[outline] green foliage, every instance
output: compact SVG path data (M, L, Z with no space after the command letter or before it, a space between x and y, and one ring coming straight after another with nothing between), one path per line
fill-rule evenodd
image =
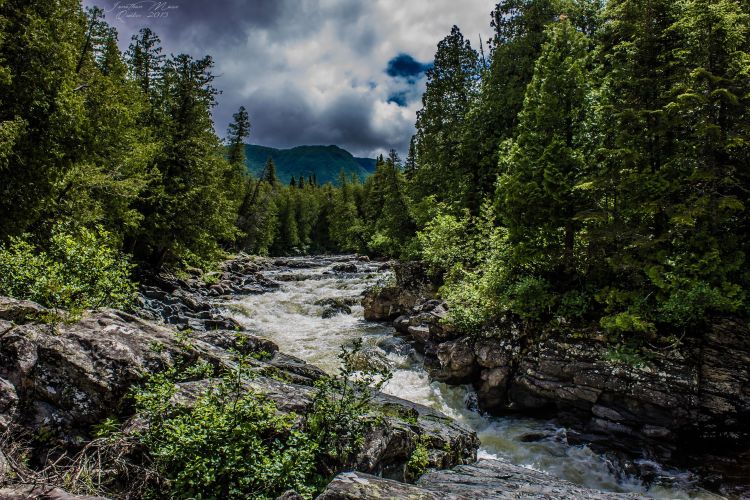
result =
M339 468L352 465L352 460L363 444L364 434L369 424L364 415L369 412L372 390L379 390L391 377L390 372L380 372L376 370L362 370L358 371L353 368L362 344L362 340L358 340L349 348L343 346L339 356L341 363L339 377L331 379L322 379L316 383L317 393L313 403L312 411L305 416L305 425L308 433L315 437L321 455L319 464L331 475Z
M136 411L146 424L138 439L145 448L158 474L158 489L151 492L155 496L206 498L274 498L291 488L309 499L338 472L351 464L352 457L361 447L367 422L364 416L369 410L372 386L378 388L389 379L387 374L354 372L351 365L362 343L356 343L351 349L342 349L341 378L324 379L316 384L317 392L306 415L280 412L274 403L264 396L248 388L247 381L253 377L245 358L239 355L235 368L217 378L211 378L213 369L208 365L199 365L183 371L173 369L151 376L145 385L134 392ZM177 381L203 379L207 384L194 402L174 404L178 389ZM102 433L110 434L118 428L116 422L106 421L98 427Z
M169 402L176 392L176 385L166 375L155 375L135 397L139 414L148 421L148 428L140 438L153 458L160 473L167 480L170 496L201 498L274 498L288 489L293 489L308 497L313 491L310 485L314 481L316 444L297 428L297 415L278 413L275 404L262 396L242 387L242 374L232 374L215 383L197 399L190 409L176 410Z
M426 472L429 462L429 458L427 445L430 439L425 436L420 436L415 448L406 464L405 471L405 478L412 481L417 479Z
M63 226L57 226L46 248L38 248L27 238L11 238L8 244L0 246L0 294L35 301L46 306L77 310L107 306L116 307L128 307L135 298L135 285L130 279L131 266L127 258L111 247L111 235L100 228L96 232L84 229L74 231Z

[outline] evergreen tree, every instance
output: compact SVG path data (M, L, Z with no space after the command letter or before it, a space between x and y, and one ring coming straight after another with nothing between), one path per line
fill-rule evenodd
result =
M271 185L275 185L278 181L276 174L276 168L272 158L269 157L264 167L262 179Z
M237 113L233 114L233 122L229 125L227 133L228 151L228 160L231 165L241 167L244 174L245 169L245 141L249 136L251 127L248 114L244 106L241 106Z
M532 80L528 87L519 120L517 138L500 159L501 174L497 188L501 217L508 229L510 244L514 246L515 261L513 265L539 273L554 273L543 277L565 283L562 272L571 280L576 270L574 254L577 233L581 230L575 216L586 207L585 193L578 185L587 180L587 165L584 146L587 136L584 121L587 102L588 62L587 52L589 44L587 37L578 31L566 17L548 27L546 36L547 40L537 61Z
M427 72L427 85L422 99L423 107L417 114L417 150L418 166L412 180L412 190L418 199L433 193L442 200L456 202L463 198L469 187L468 182L469 176L460 160L459 145L465 117L471 100L476 90L478 79L478 55L468 40L465 40L458 27L454 26L448 36L439 42L433 65Z
M160 77L162 68L165 58L162 54L161 42L159 38L150 28L146 27L141 29L137 34L132 36L132 41L126 54L128 65L136 82L141 88L144 94L150 97L157 84Z

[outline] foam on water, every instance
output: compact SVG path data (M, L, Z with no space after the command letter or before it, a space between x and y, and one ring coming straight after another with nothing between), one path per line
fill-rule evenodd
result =
M487 417L471 409L472 389L468 386L451 386L430 380L421 363L421 357L413 353L402 355L391 352L386 355L393 370L393 379L384 387L384 392L434 408L474 429L482 442L478 457L498 459L554 475L588 487L617 492L641 492L657 498L689 498L716 497L691 488L692 476L687 473L661 468L657 463L651 466L668 486L658 485L648 488L636 478L623 473L616 464L585 446L569 446L565 438L565 429L557 428L552 422L530 418ZM352 315L343 314L322 319L323 306L314 304L318 300L333 297L355 297L384 277L375 265L357 262L360 272L355 274L333 273L329 262L321 267L269 271L263 274L270 278L285 278L280 289L271 293L242 297L226 305L228 314L250 330L277 343L282 351L316 365L331 374L335 374L339 366L338 356L341 346L361 337L366 346L374 348L382 341L394 336L395 330L389 326L364 321L362 305L352 306ZM531 442L523 438L532 434L542 437Z

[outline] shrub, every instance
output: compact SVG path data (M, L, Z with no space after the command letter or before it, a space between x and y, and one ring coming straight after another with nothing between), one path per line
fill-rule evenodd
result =
M7 245L0 246L0 293L20 299L32 300L49 307L57 307L76 310L106 306L127 307L135 298L135 284L129 279L132 267L127 257L110 246L110 235L101 228L95 231L81 229L74 231L62 226L56 226L45 250L32 244L27 236L20 238L11 238Z
M169 496L183 498L275 498L288 489L293 489L306 496L311 496L314 490L316 443L297 426L298 415L280 413L274 403L259 394L243 389L242 377L228 376L221 379L200 396L191 409L177 409L169 403L177 388L168 376L156 375L136 395L138 413L150 423L141 437L169 491Z
M371 385L379 387L389 379L387 374L353 372L352 361L362 344L356 343L351 349L342 349L341 358L343 362L340 378L326 378L316 384L317 392L306 416L280 412L274 403L261 394L248 390L246 382L252 376L245 357L240 357L235 369L212 381L207 390L189 407L171 404L177 389L175 380L202 378L211 375L210 371L191 369L182 372L174 371L153 375L143 387L135 392L136 410L146 424L139 439L153 463L157 479L151 482L162 489L153 495L183 498L274 498L291 488L308 499L350 463L363 442L371 396Z

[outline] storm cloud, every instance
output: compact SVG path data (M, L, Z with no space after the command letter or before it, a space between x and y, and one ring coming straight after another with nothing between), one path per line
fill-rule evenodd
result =
M215 59L216 86L222 91L213 114L217 133L223 135L232 115L241 104L249 110L252 126L250 142L275 147L288 147L305 144L337 144L357 155L372 156L392 147L403 153L413 132L416 112L420 107L425 77L439 40L449 33L455 23L470 40L486 39L490 31L489 17L494 1L475 0L469 4L446 0L426 0L407 2L400 0L216 0L212 2L193 0L136 1L84 0L85 6L96 5L105 10L107 20L119 30L121 48L126 49L133 34L147 25L161 37L165 53L188 53L198 58L208 53Z

